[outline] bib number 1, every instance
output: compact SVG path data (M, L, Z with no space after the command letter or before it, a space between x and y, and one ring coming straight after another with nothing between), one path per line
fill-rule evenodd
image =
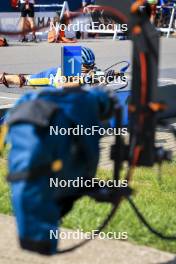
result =
M75 59L74 58L70 58L72 59L68 60L68 63L71 63L71 74L75 75L74 74L75 70Z
M79 46L64 46L66 47L62 47L61 56L61 64L62 72L63 76L69 77L70 76L81 76L81 68L82 64L81 53L81 47Z

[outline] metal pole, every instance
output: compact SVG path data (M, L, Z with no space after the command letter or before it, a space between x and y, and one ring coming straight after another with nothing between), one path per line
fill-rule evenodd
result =
M167 38L169 38L172 26L174 19L176 5L174 3L172 10L170 21L167 35Z
M60 16L60 19L62 19L64 15L65 11L67 7L66 4L68 2L64 1L63 5Z
M113 40L116 40L117 36L117 32L118 34L117 29L115 26L115 32L114 33Z

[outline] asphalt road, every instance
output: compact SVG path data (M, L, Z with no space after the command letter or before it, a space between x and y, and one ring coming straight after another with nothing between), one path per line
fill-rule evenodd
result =
M92 241L84 247L80 248L73 252L67 254L63 254L50 257L37 255L38 254L32 254L26 251L22 251L19 247L17 242L15 222L13 217L8 216L0 215L0 228L1 232L0 241L0 259L2 264L68 264L72 263L75 264L87 264L91 263L100 264L142 264L176 264L176 259L174 255L169 253L147 247L142 246L132 245L128 242L124 242L117 240L97 239ZM80 240L76 241L73 239L64 239L60 245L63 249L80 242ZM61 231L66 234L71 231L62 229ZM4 222L9 227L4 229Z
M0 72L14 73L27 73L27 74L39 72L51 67L56 67L61 64L61 48L62 44L49 44L45 42L35 43L28 43L24 44L17 42L12 42L8 48L0 48ZM94 40L85 40L78 43L79 45L83 45L92 48L96 55L96 62L98 67L105 69L118 61L125 60L131 61L132 53L132 45L130 41L114 41L111 39L98 39ZM172 38L170 39L162 38L160 44L159 85L166 87L169 93L174 88L173 84L176 84L176 49L175 47L176 39ZM22 88L12 87L8 89L1 85L0 86L0 108L11 105L15 102L18 97L26 91L32 90L29 88ZM112 162L107 158L109 151L106 137L102 143L102 157L100 162L101 166L112 167ZM169 149L175 150L176 145L172 136L165 131L159 134L159 139L162 139ZM168 89L167 85L172 84L173 88L172 89ZM176 93L172 99L172 105L176 97ZM129 74L131 71L131 66L129 69ZM171 97L168 93L166 97Z

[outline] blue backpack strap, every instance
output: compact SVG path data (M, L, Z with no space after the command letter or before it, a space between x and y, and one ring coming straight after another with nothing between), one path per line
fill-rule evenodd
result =
M58 111L58 105L52 102L48 102L40 99L36 99L36 100L27 101L27 102L19 104L12 110L9 116L6 121L9 126L13 125L17 123L23 123L21 122L30 123L36 125L40 127L48 127L51 119L55 112Z

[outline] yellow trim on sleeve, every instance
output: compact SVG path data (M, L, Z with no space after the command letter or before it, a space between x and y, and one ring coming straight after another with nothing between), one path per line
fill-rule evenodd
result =
M54 87L57 88L61 85L58 85L62 82L60 82L62 75L62 73L61 68L58 68L56 75L54 79Z
M50 80L47 78L37 78L35 79L28 79L28 85L35 85L33 86L37 85L39 86L42 85L50 85Z

